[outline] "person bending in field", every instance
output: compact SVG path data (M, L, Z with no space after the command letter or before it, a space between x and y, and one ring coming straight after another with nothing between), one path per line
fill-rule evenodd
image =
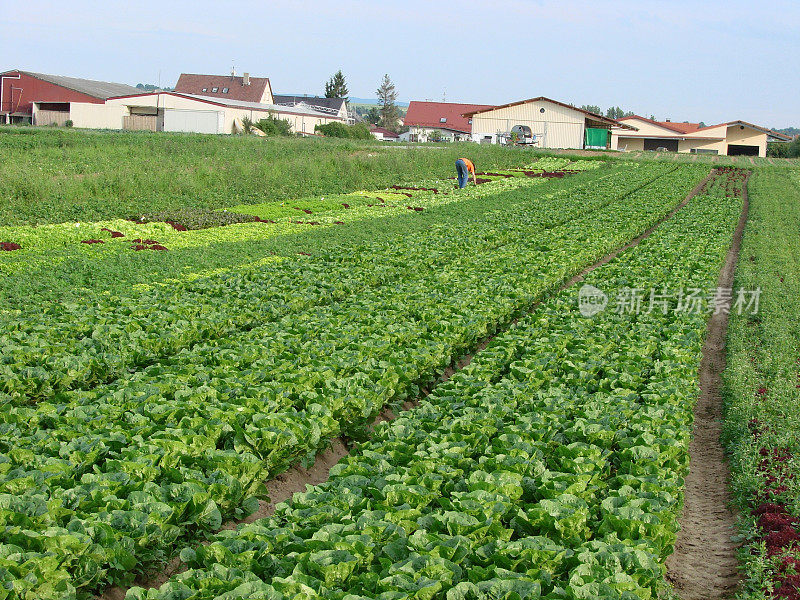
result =
M473 162L465 158L459 158L456 162L458 184L459 188L465 188L469 180L469 175L470 173L476 186L477 184L475 166Z

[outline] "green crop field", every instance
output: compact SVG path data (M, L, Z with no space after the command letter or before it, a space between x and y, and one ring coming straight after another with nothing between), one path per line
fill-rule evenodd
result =
M761 289L761 311L730 312L728 367L724 374L725 433L742 541L742 596L794 598L800 564L797 492L798 323L800 167L789 161L548 153L473 145L395 147L342 141L7 129L0 139L0 598L39 599L217 600L256 599L420 600L666 598L672 593L665 574L680 531L700 365L711 310L688 310L688 299L714 289L749 193L749 216L734 286ZM268 486L288 473L301 473L337 443L348 452L317 485L308 485L268 513ZM453 162L461 155L475 157L479 184L456 189Z

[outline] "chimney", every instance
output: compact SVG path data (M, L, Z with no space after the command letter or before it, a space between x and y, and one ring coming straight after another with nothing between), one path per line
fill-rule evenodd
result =
M248 72L244 72L243 75L243 85L245 86L249 86L250 84L250 79L249 74Z

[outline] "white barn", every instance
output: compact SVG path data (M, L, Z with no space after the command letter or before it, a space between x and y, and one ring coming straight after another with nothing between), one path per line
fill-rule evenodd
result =
M595 147L607 147L610 141L608 133L611 127L628 127L612 119L554 100L542 96L485 109L465 113L464 116L471 118L471 137L473 141L484 143L504 143L511 138L512 129L517 126L530 128L533 146L544 148L582 149L588 146Z
M228 134L242 131L242 119L246 117L255 122L270 115L287 120L293 133L313 136L315 126L335 121L342 122L347 120L334 114L317 111L305 105L290 107L168 91L170 92L149 92L108 98L104 104L69 102L69 118L75 127L95 129L117 129Z

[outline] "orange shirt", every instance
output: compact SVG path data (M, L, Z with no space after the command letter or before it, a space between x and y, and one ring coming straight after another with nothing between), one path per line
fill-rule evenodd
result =
M474 165L469 159L465 158L461 158L460 160L464 161L467 167L468 172L473 174L474 176L475 172L475 168Z

